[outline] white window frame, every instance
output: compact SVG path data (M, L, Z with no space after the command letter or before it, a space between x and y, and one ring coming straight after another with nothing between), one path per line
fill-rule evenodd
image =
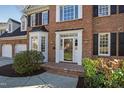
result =
M35 26L35 24L36 14L32 14L31 17L31 22L30 20L31 27ZM33 22L34 19L34 24Z
M108 6L108 14L106 15L104 15L99 12L100 10L100 6L104 6L102 5L98 5L98 16L101 17L106 16L110 16L111 12L111 6L110 5L106 5Z
M27 22L26 18L22 18L21 23L21 31L26 31L27 29ZM23 27L24 23L23 25L23 21L25 24L24 29Z
M61 5L59 6L59 13L60 13L60 7L62 7L63 8L63 11L62 11L63 13L62 13L63 14L62 16L63 16L62 20L60 20L60 22L63 22L63 21L71 21L71 20L76 20L76 19L79 19L79 13L80 11L79 11L79 5L78 5L78 18L75 18L75 5L73 5L74 11L73 12L74 12L73 19L69 19L69 20L64 20L64 6L66 6L66 5L61 6ZM60 19L60 14L59 14L59 19ZM82 11L82 10L81 10ZM82 12L81 12L82 13Z
M110 33L99 33L98 36L98 56L110 56L110 48L111 38L110 40L111 36L110 38ZM106 35L104 34L108 34L108 54L104 54L100 53L100 35Z
M50 18L47 18L47 24L46 22L45 24L43 19L44 19L43 15L47 13L47 16L48 14L48 9L47 11L43 11L42 14L42 25L47 25L49 20L48 19ZM48 17L49 17L50 16L48 16Z

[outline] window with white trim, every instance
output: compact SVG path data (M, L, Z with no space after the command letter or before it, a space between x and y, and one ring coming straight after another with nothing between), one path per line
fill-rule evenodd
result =
M45 52L45 36L42 36L41 39L41 51L44 52Z
M42 11L42 25L47 25L48 23L48 11L44 11L43 13Z
M60 21L64 21L71 20L78 19L79 12L78 14L79 10L78 12L78 7L79 9L78 5L66 5L64 6L60 6L59 9L60 17Z
M98 47L99 51L98 49L99 55L104 56L110 56L110 33L99 33L99 42Z
M99 5L98 8L98 16L106 16L110 15L110 5Z
M32 14L31 17L31 26L35 26L35 14Z

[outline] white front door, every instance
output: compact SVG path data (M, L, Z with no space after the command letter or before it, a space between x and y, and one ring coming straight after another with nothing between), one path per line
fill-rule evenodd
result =
M82 31L78 30L74 31L70 31L56 32L56 63L63 62L68 62L77 63L79 65L83 64L82 63Z
M12 55L12 45L8 44L4 44L2 47L2 57L10 57L11 59Z

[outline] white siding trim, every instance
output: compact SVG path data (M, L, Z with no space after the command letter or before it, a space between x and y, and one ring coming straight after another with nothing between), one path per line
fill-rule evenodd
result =
M82 10L83 6L82 5L78 5L78 19L80 19L84 16L82 15L83 11L82 12L83 8Z
M60 20L60 10L59 12L60 8L59 5L56 5L56 22L59 22Z

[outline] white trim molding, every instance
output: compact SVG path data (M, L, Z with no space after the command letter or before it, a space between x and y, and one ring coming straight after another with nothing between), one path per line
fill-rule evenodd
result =
M77 63L79 65L83 64L82 63L82 57L83 59L82 53L82 49L83 51L82 46L83 42L82 44L83 41L82 38L83 34L82 36L83 32L82 34L83 30L84 29L79 29L81 30L76 30L64 31L56 32L56 63L58 63L62 61L64 61L64 52L63 48L64 50L63 46L61 50L60 46L61 47L60 41L61 42L61 39L63 39L62 41L64 41L64 39L65 39L70 39L68 38L73 39L73 58L72 62ZM78 42L77 41L78 45L79 46L76 46L78 48L75 49L75 40L76 38Z
M14 40L23 39L27 39L27 35L22 35L24 36L19 36L7 37L0 38L0 40Z

